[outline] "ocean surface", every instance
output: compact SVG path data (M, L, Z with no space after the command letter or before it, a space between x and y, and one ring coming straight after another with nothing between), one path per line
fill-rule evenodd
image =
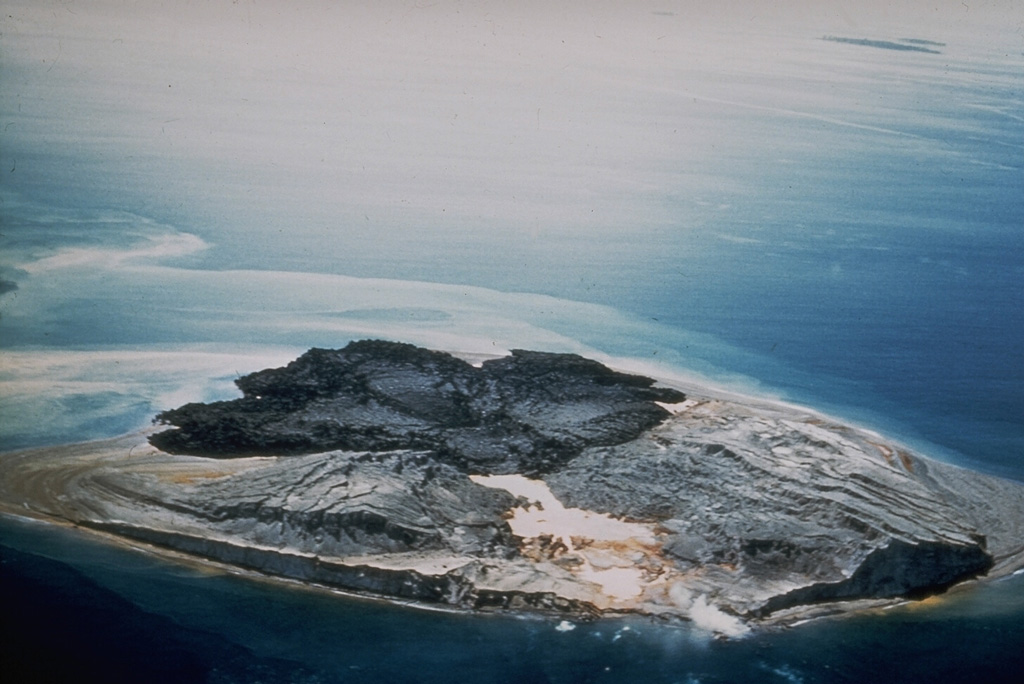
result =
M834 2L766 13L740 1L712 11L684 3L563 4L530 10L478 4L210 3L176 12L161 4L15 2L6 7L0 58L0 451L111 436L146 425L156 412L188 402L237 396L231 381L244 373L285 363L312 346L339 347L354 339L382 337L456 351L500 353L516 347L581 353L620 367L804 404L884 433L936 458L1024 482L1024 28L1014 3L870 4L852 15ZM176 566L37 523L3 518L0 522L0 616L20 636L1 645L3 664L37 667L38 679L203 682L635 682L1014 681L1024 669L1024 578L1019 576L926 604L721 643L696 630L634 620L562 625L548 620L456 615L353 599Z

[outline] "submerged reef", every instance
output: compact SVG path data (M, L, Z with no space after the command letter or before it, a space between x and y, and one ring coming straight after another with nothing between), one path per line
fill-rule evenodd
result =
M0 501L17 510L68 520L84 527L258 572L373 595L479 610L528 610L590 617L631 612L693 621L721 635L738 635L753 627L931 596L969 579L1010 573L1024 564L1024 486L926 459L874 434L795 407L698 388L674 388L573 355L518 351L474 365L453 355L391 342L361 341L337 350L313 349L283 368L260 371L236 380L243 397L231 401L189 404L157 415L158 430L103 442L7 455L0 460Z

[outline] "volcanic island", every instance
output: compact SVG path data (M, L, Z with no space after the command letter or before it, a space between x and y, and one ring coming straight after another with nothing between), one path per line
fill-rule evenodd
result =
M722 636L924 598L972 581L1004 576L1024 567L1024 485L928 459L876 434L798 407L699 388L679 387L615 370L577 355L521 351L483 361L394 342L367 340L334 350L312 349L286 366L237 378L241 399L189 404L158 414L152 429L102 441L0 455L0 507L9 514L59 521L165 554L350 593L455 609L541 613L570 621L636 613L670 621L689 620Z

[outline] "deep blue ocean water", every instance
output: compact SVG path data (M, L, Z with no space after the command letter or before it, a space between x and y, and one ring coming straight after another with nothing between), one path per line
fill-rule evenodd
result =
M575 624L568 632L557 620L449 614L342 597L169 565L140 554L90 542L68 530L38 529L38 523L0 520L0 587L7 635L2 653L5 672L23 672L15 681L210 682L221 684L249 682L447 682L466 679L487 683L679 682L1015 682L1024 666L1022 612L1024 608L1024 577L1012 577L925 609L903 608L722 642L684 628L635 619Z
M802 403L872 427L935 457L1024 481L1024 48L1008 13L840 17L813 13L768 25L676 12L455 15L442 7L284 14L273 4L211 5L174 15L144 3L129 14L108 2L74 15L59 3L12 3L2 49L0 172L0 450L111 436L146 424L157 411L192 401L235 396L231 381L243 373L284 363L311 346L339 347L354 338L383 337L454 350L495 353L518 347L578 352L636 370L691 378ZM23 636L2 653L20 666L49 662L38 678L89 671L113 681L254 681L714 682L721 681L1012 681L1024 664L1024 586L1019 576L926 608L898 610L727 642L645 621L581 624L564 633L546 620L455 616L352 600L186 570L42 526L0 521L2 618ZM927 52L822 40L827 34L929 47Z

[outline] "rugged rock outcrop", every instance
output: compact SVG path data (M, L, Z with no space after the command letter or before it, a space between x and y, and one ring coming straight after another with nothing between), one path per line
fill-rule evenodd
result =
M868 598L913 597L938 593L959 581L989 572L997 555L1013 554L1024 538L1005 535L993 550L983 531L1003 524L979 518L950 499L953 492L927 476L931 470L980 477L917 457L865 433L772 406L753 407L711 400L692 404L639 439L616 448L591 448L546 480L554 494L566 504L630 519L657 520L662 528L663 551L682 572L694 572L689 588L715 597L739 614L764 616L799 605ZM1020 502L1019 488L1007 482L1008 502Z
M794 407L660 387L653 380L616 372L577 356L522 351L475 366L449 355L395 343L359 342L340 350L312 350L284 368L261 371L237 380L244 397L234 401L183 406L157 417L173 429L105 442L0 457L0 503L259 572L372 594L479 609L525 609L595 615L610 611L689 618L724 634L739 634L751 623L789 620L880 602L932 595L968 578L1004 574L1024 565L1024 486L927 460L871 434Z
M448 354L393 342L361 341L339 350L313 349L285 367L254 373L235 381L244 394L241 399L210 404L191 404L160 414L156 421L176 427L150 437L153 444L170 453L231 457L265 454L297 454L339 449L356 451L429 450L435 459L471 473L545 473L570 460L586 446L619 444L633 439L669 416L656 402L678 402L686 398L676 390L653 387L654 380L615 372L596 362L574 355L516 351L510 356L485 362L478 368Z

